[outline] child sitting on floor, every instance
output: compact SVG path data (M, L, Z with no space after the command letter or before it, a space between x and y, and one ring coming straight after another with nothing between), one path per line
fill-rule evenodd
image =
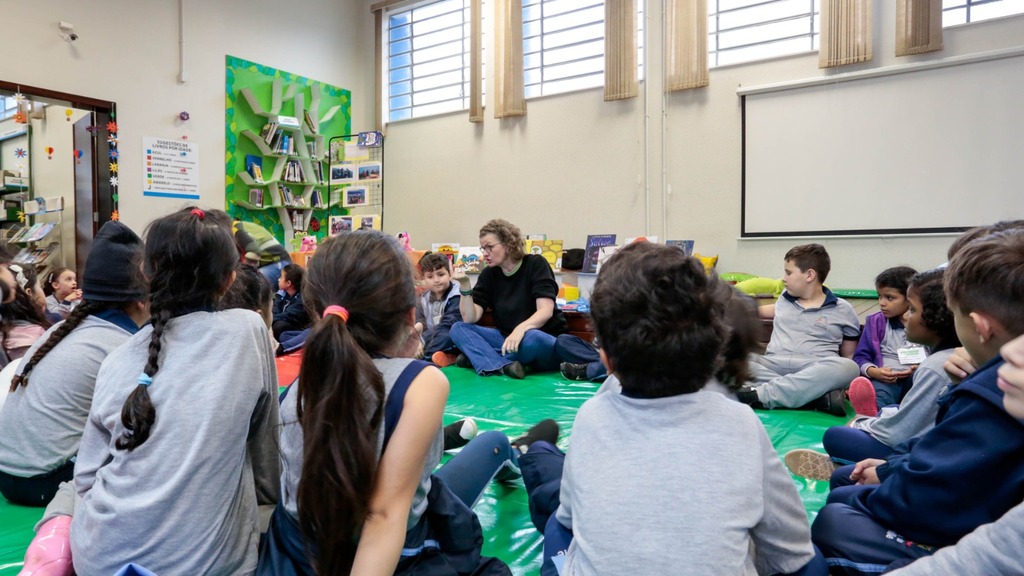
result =
M739 400L756 408L794 408L815 409L839 416L845 416L845 399L843 391L858 372L857 365L851 360L860 332L859 321L852 306L823 286L831 267L829 255L821 244L808 244L792 248L785 256L784 281L786 288L775 304L761 306L762 318L773 319L773 330L765 355L751 355L752 386L738 393Z
M911 365L905 365L900 359L908 348L903 317L907 310L907 285L917 271L907 266L899 266L885 270L876 277L875 282L880 311L867 317L853 359L858 364L861 375L850 383L849 394L855 413L866 416L875 416L882 407L900 403L910 386Z
M450 388L444 374L431 364L405 357L419 337L414 327L415 290L408 260L394 238L376 231L355 231L331 237L319 247L306 275L305 294L316 320L307 339L299 380L286 391L281 407L282 500L275 512L260 557L259 574L428 574L437 573L510 574L500 561L480 557L482 531L470 508L493 477L517 478L516 454L505 435L495 430L479 435L435 474L442 448L441 418Z
M134 334L149 317L144 305L145 291L132 275L143 243L134 232L119 222L109 222L102 227L94 240L83 278L84 299L63 322L53 328L29 350L11 383L11 392L0 413L0 429L6 430L0 437L0 491L10 502L27 506L45 506L54 495L59 484L72 479L74 463L91 404L97 372L107 355Z
M299 264L288 264L283 267L278 282L279 292L274 301L272 328L274 337L279 341L284 341L283 335L287 332L298 332L304 330L310 323L309 314L305 311L301 293L302 287L304 270Z
M591 313L601 345L602 359L621 384L621 393L598 394L583 405L575 418L571 449L566 457L556 521L573 535L564 559L563 574L724 574L792 573L809 568L813 558L805 513L794 486L778 458L759 419L745 407L719 394L702 390L714 374L728 330L724 322L726 296L705 273L698 261L671 247L642 242L626 246L604 264L593 291ZM706 458L708 449L715 451L715 458Z
M83 291L78 287L77 278L75 271L65 267L56 267L47 277L43 289L46 295L46 302L47 312L57 314L64 318L81 302Z
M943 366L960 342L956 335L952 311L948 308L943 290L943 269L937 269L918 274L912 278L907 295L909 305L906 315L906 337L908 341L929 347L932 352L915 371L912 377L912 386L901 404L885 406L876 417L859 416L849 423L848 427L838 426L829 428L824 434L823 445L829 456L810 450L798 449L786 454L785 461L795 475L827 481L838 465L854 463L869 458L886 458L897 445L930 429L934 424L938 408L937 399L952 383Z
M422 257L418 264L427 289L422 295L417 311L416 329L421 335L423 343L423 358L429 358L437 366L444 367L455 363L457 350L449 335L452 325L461 321L459 284L451 279L451 261L447 255L439 253L431 253Z
M12 302L3 304L0 308L0 332L2 332L2 346L10 360L21 358L36 341L49 329L52 324L45 314L45 301L34 266L11 263L8 267L15 280L14 292L15 296Z
M1001 346L1024 332L1024 229L992 234L970 242L953 257L945 273L945 290L959 339L979 368L940 399L935 426L920 436L899 445L886 461L869 459L836 471L827 505L819 512L812 529L813 538L836 574L878 574L891 563L925 557L941 547L951 545L982 524L994 521L1020 502L1024 487L1024 424L1006 412L996 373L1004 363L998 352Z
M142 272L148 283L152 321L106 358L98 374L91 409L75 467L74 485L79 498L71 525L71 549L77 574L114 574L130 560L158 574L249 574L255 570L260 532L257 510L257 485L272 493L279 491L280 465L277 448L278 392L271 344L264 321L249 310L217 310L219 301L232 282L239 257L230 232L230 218L221 211L190 208L154 220L147 229Z

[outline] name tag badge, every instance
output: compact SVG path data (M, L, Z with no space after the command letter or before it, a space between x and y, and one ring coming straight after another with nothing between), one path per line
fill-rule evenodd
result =
M901 364L906 365L916 365L921 363L927 356L925 348L922 346L910 345L898 348L898 359Z

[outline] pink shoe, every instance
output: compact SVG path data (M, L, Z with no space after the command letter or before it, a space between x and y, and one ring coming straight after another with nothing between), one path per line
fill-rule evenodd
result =
M49 520L41 526L26 551L24 567L18 576L72 576L74 572L71 555L70 540L70 525L72 520L72 516L60 515Z
M856 414L875 417L878 413L876 393L872 382L866 377L861 376L852 380L849 387L849 397Z

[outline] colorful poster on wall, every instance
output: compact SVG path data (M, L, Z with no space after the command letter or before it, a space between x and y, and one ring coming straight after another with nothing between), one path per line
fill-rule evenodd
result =
M143 137L143 196L199 200L199 152L197 143L181 140L165 139L154 137Z

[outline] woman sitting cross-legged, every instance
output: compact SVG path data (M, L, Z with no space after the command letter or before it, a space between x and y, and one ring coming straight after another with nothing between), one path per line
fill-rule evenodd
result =
M523 379L527 367L541 372L558 370L560 361L555 348L555 337L567 330L566 320L555 303L558 287L553 273L546 259L539 255L524 254L524 242L519 228L503 219L495 219L482 226L479 237L486 265L473 288L464 270L456 269L452 277L460 284L462 322L455 323L449 336L462 353L457 360L457 365L474 368L481 375L502 373L513 378ZM496 328L483 327L477 324L486 310L491 310Z

